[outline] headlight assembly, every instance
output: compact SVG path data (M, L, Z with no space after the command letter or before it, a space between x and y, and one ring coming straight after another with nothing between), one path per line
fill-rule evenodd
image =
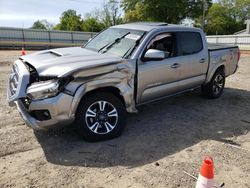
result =
M69 77L65 77L57 79L53 79L46 81L42 81L34 83L28 87L26 92L28 97L31 99L43 99L56 96L59 92L63 91L65 86L74 79L72 76L67 76Z
M28 87L27 90L27 94L29 98L34 99L42 99L52 97L58 94L60 86L58 80L52 80L48 81L35 83Z

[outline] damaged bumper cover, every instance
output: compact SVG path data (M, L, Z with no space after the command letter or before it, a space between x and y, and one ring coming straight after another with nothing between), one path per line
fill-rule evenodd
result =
M36 130L41 130L50 128L55 127L67 125L73 122L74 120L74 116L70 116L69 112L72 103L73 97L62 93L57 96L52 98L41 100L36 101L32 101L30 104L29 109L26 108L22 100L18 99L20 100L15 101L18 110L21 116L24 120L27 125ZM47 115L49 114L49 118L43 119L36 117L34 112L46 112L46 116Z

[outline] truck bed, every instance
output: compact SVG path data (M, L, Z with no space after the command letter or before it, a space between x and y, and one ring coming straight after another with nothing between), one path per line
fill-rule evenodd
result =
M208 43L208 51L224 50L227 49L238 48L238 46L228 45L227 44L223 45L214 44Z
M225 75L228 76L232 74L236 71L239 58L239 50L238 46L222 45L212 44L208 44L208 50L210 58L210 65L209 70L213 70L217 65L223 64L225 67Z

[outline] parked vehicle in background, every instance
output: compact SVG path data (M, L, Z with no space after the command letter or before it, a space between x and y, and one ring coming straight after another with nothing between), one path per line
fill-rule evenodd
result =
M64 124L71 124L75 122L79 129L79 133L83 135L84 139L90 141L98 141L113 138L120 135L126 123L126 112L132 113L137 111L137 106L200 87L204 96L213 99L220 97L223 92L226 77L236 72L240 54L238 46L208 46L204 32L197 28L192 28L175 25L169 25L165 23L132 23L112 27L102 32L82 47L62 48L42 51L20 57L14 64L9 80L8 99L10 105L16 104L21 115L27 124L35 129L46 129Z

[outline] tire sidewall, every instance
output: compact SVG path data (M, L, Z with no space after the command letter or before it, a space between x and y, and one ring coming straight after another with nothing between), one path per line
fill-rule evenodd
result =
M93 142L105 140L117 137L121 135L122 130L123 130L126 123L126 113L125 108L123 104L120 99L119 99L114 95L110 93L99 92L101 93L94 94L87 97L83 100L81 101L77 110L76 118L76 122L79 130L79 132L83 137L85 140ZM91 131L87 125L85 120L85 116L88 108L94 103L98 101L106 101L113 105L116 109L118 114L118 120L114 129L109 132L110 133L102 134L97 134Z
M225 76L224 72L219 70L220 71L216 71L215 74L214 74L210 84L211 84L210 86L210 90L212 91L210 91L213 96L213 98L217 98L221 96L223 92L225 84ZM218 94L215 94L213 90L213 87L215 79L218 75L221 75L223 78L223 84L222 88Z

